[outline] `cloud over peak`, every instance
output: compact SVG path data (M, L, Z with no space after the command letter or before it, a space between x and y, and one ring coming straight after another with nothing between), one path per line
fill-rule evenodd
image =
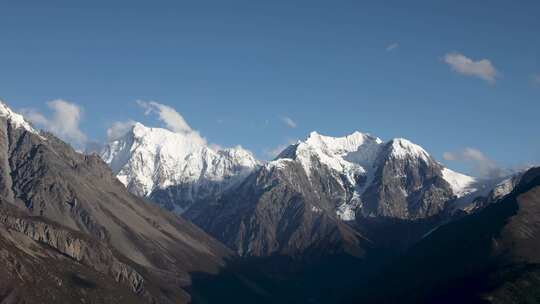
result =
M296 139L288 139L286 143L284 144L280 144L272 148L268 149L265 150L264 153L265 156L271 159L273 159L276 157L288 147L297 143L299 141Z
M174 132L179 133L188 133L195 132L187 123L181 114L179 113L173 108L169 106L152 101L146 101L138 100L137 104L143 108L145 112L144 115L157 114L159 119L165 124L167 128Z
M47 105L52 112L50 116L46 116L34 109L22 109L22 113L28 120L39 127L51 132L60 138L71 143L78 148L83 148L88 140L86 135L81 131L79 125L82 118L82 109L76 104L61 99L57 99L46 103Z
M173 132L181 134L188 136L193 140L207 145L206 139L202 137L198 131L191 128L185 120L182 115L173 108L169 106L153 101L145 101L139 100L135 102L144 110L144 115L149 115L153 114L157 115L158 119L164 123L166 128ZM122 124L117 124L117 128L125 127L125 122L123 126Z
M455 53L449 53L444 56L444 61L450 66L452 70L463 75L475 77L479 78L491 84L494 84L499 76L499 73L491 62L491 61L487 59L483 59L475 61L472 59L462 54L453 52Z
M124 122L120 121L114 122L107 130L106 132L107 136L107 140L110 142L118 139L127 133L133 126L136 122L133 120L129 120Z
M485 178L499 178L509 174L509 170L506 170L498 166L496 162L487 157L484 153L477 149L469 147L467 147L459 151L453 152L443 152L443 158L448 161L452 161L461 162L467 163L478 177Z

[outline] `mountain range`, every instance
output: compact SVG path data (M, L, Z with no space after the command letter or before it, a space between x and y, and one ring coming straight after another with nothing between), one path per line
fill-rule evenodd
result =
M18 114L9 109L4 103L0 103L0 260L3 266L0 270L0 303L74 303L82 300L86 303L171 303L188 302L190 297L184 288L190 285L190 272L217 272L234 253L187 221L146 202L131 194L98 156L80 154L51 134L37 131Z
M313 132L305 139L288 146L272 161L260 161L242 147L223 149L209 145L197 132L176 132L135 123L125 134L111 140L98 155L79 153L50 133L37 130L19 114L0 101L0 259L5 266L0 270L0 303L185 303L252 302L273 303L305 302L320 303L483 303L525 302L539 299L538 244L540 171L536 167L501 179L484 180L465 175L446 168L421 147L401 137L384 141L374 136L358 132L342 137L332 137Z
M312 132L306 139L286 148L271 162L256 161L252 154L241 148L215 150L191 134L174 133L164 129L146 127L137 122L126 135L107 144L101 155L131 192L155 202L184 216L240 254L246 256L266 256L276 254L304 255L305 251L318 252L350 251L360 253L371 228L363 232L359 227L375 219L406 221L433 220L433 224L425 226L424 230L446 220L458 211L464 211L473 208L465 198L485 189L490 182L482 181L446 168L435 160L421 147L403 138L396 138L385 142L376 137L358 132L342 137L331 137Z

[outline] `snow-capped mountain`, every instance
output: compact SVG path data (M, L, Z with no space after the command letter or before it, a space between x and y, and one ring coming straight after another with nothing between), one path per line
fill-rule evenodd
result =
M275 254L291 255L344 253L360 256L375 242L403 242L405 246L416 241L432 229L461 214L454 211L476 212L514 188L515 180L486 182L452 171L436 161L421 147L403 138L396 138L386 142L374 136L358 132L342 137L331 137L312 132L306 139L288 147L273 160L260 164L251 153L239 147L228 149L212 149L196 131L174 132L159 128L151 128L136 122L124 135L109 142L100 155L130 192L149 199L184 216L242 255L265 256ZM35 134L40 134L22 117L0 103L0 117L9 121L11 128L22 128Z
M428 221L451 210L453 205L459 198L475 191L477 180L446 168L436 161L421 147L405 139L397 138L386 142L376 137L358 132L344 137L331 137L312 132L307 139L288 147L273 160L261 166L235 187L224 193L220 199L209 204L200 204L186 212L185 216L241 254L246 255L293 254L305 251L311 251L320 246L338 251L355 252L362 251L366 239L356 227L374 219L381 221Z
M163 129L146 127L137 122L127 134L107 144L101 156L110 165L120 181L133 193L150 199L170 210L180 213L243 255L266 255L278 252L296 254L317 245L337 251L361 252L366 239L352 227L365 219L376 218L414 221L434 217L450 209L458 199L476 191L477 180L446 168L436 161L421 147L403 138L398 138L385 142L379 138L358 132L342 137L331 137L312 132L306 139L288 147L275 159L260 165L249 152L241 148L214 150L195 132L176 133Z
M154 207L128 193L123 185L119 183L107 165L95 155L85 155L77 152L68 144L49 133L37 131L19 114L0 101L0 266L0 303L21 303L149 303L162 304L191 302L186 287L191 283L192 273L214 273L225 265L225 260L233 254L224 246L186 220ZM71 284L74 274L92 285Z
M10 125L15 127L16 128L22 128L30 132L35 134L39 134L39 132L32 127L24 118L23 116L13 111L1 100L0 101L0 117L2 117L6 119L10 124Z
M394 183L398 194L406 199L410 196L417 195L422 186L423 181L418 179L426 174L436 176L448 184L441 183L441 188L449 188L446 194L449 200L452 196L458 198L475 191L476 179L453 171L436 162L423 148L403 138L393 139L385 143L380 138L358 132L344 137L331 137L312 132L307 139L289 147L267 165L272 166L278 165L285 159L291 159L301 164L310 180L314 169L323 166L330 174L344 191L349 193L343 196L341 203L337 207L336 213L342 220L352 220L356 217L355 210L362 209L365 216L383 215L388 216L397 216L388 210L372 210L365 204L369 197L383 176ZM409 218L410 210L404 210L398 217ZM379 197L378 206L385 203L384 197Z
M125 184L129 191L140 196L147 197L169 209L179 213L183 212L195 202L213 199L222 192L241 180L256 168L258 163L250 152L240 147L227 149L215 150L209 147L204 139L194 132L189 133L177 133L161 128L152 128L136 123L124 136L108 143L102 152L101 156L111 167L121 182Z

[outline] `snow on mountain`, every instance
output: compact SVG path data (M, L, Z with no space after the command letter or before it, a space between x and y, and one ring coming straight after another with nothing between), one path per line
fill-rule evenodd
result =
M119 179L131 192L141 196L149 197L155 195L159 191L163 191L156 200L166 200L165 204L167 208L182 212L193 202L215 195L219 192L250 173L258 164L250 152L240 147L219 150L215 150L209 147L204 139L195 132L176 133L162 128L149 128L137 122L129 132L122 137L107 144L101 155L105 162L109 164Z
M367 188L372 184L377 167L377 160L382 157L394 158L400 161L406 160L423 163L428 166L439 166L423 148L403 138L396 138L384 143L380 138L359 132L355 132L347 136L341 137L331 137L312 132L307 139L285 149L274 161L270 162L267 166L279 168L285 168L283 159L291 159L301 163L309 178L318 167L320 163L332 171L336 177L337 182L341 184L344 189L354 189L336 209L336 215L343 220L349 221L355 219L355 210L363 206L362 196ZM447 181L456 197L461 197L476 190L474 186L476 179L453 171L441 166L442 178ZM409 194L403 189L401 189L405 198Z
M121 138L111 141L103 151L102 157L111 167L119 179L132 193L150 198L169 209L181 213L188 209L194 202L211 200L241 181L259 165L251 153L239 147L230 149L213 150L197 132L172 132L166 129L146 127L137 122L130 131ZM263 166L265 170L287 170L292 162L300 163L310 181L320 183L321 176L339 185L341 198L335 208L335 215L345 221L354 221L356 212L364 206L364 194L369 187L381 179L381 163L395 162L391 172L397 178L409 174L412 166L418 170L424 167L433 169L448 183L447 194L461 197L475 191L475 179L443 167L431 158L423 148L403 138L396 138L384 143L380 138L359 132L342 137L325 136L313 131L306 139L288 147L274 160L267 163ZM406 181L395 180L394 185L404 200L420 188L408 188ZM373 200L373 193L378 193L378 189L368 195ZM320 170L326 171L322 176Z
M391 141L391 156L402 159L413 156L411 157L419 158L426 162L428 162L430 158L429 154L421 147L413 143L406 139L402 138L396 138Z
M457 197L462 197L475 191L478 190L474 187L477 182L475 178L456 172L447 168L443 168L442 171L443 177L451 186L454 193Z
M13 111L1 100L0 101L0 117L3 117L7 119L13 125L17 128L23 128L30 132L34 133L35 134L39 134L39 132L34 129L24 118L23 116Z
M355 178L360 175L365 175L372 165L382 144L382 140L372 136L358 132L352 134L344 137L336 137L324 136L316 132L311 132L308 138L304 141L300 141L295 145L290 147L282 152L277 158L289 158L298 160L301 163L309 177L313 166L313 161L319 162L334 170L343 174L353 184L355 184Z
M510 193L519 182L522 175L522 171L510 177L506 178L497 184L493 189L491 193L491 198L494 200L499 199Z
M360 166L369 166L374 162L377 152L382 141L378 138L358 132L352 134L344 137L334 137L324 136L313 131L305 142L300 142L297 149L297 154L304 165L309 168L310 159L313 154L317 155L323 163L336 170L343 170L348 168L353 164L357 164Z

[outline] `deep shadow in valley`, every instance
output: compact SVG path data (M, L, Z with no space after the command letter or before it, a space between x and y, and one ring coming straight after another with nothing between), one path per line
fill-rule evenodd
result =
M392 266L393 262L400 258L411 244L420 240L423 235L434 228L441 219L433 218L421 221L411 221L391 219L375 219L354 223L357 229L377 243L376 247L366 248L365 256L357 257L346 254L327 256L321 256L319 252L311 252L299 258L280 255L265 257L238 258L228 262L226 267L216 276L205 273L192 273L192 285L189 289L193 303L347 303L361 294L384 294L384 286L377 286L372 283Z
M530 249L538 247L540 222L533 220L540 211L537 195L540 191L540 168L525 175L521 184L501 201L487 207L481 212L464 217L435 229L406 251L390 250L385 246L368 250L362 259L343 255L301 261L286 257L255 258L233 261L215 277L198 273L193 274L193 284L190 289L194 303L540 303L540 274L540 251ZM392 232L397 230L388 227L380 231ZM516 252L521 252L520 258L516 258Z
M349 256L341 255L309 261L301 261L288 257L283 256L243 259L231 262L219 274L214 276L202 273L192 273L192 285L189 290L192 296L193 303L338 303L346 299L352 292L363 288L363 282L382 267L375 258L368 260L356 258Z

